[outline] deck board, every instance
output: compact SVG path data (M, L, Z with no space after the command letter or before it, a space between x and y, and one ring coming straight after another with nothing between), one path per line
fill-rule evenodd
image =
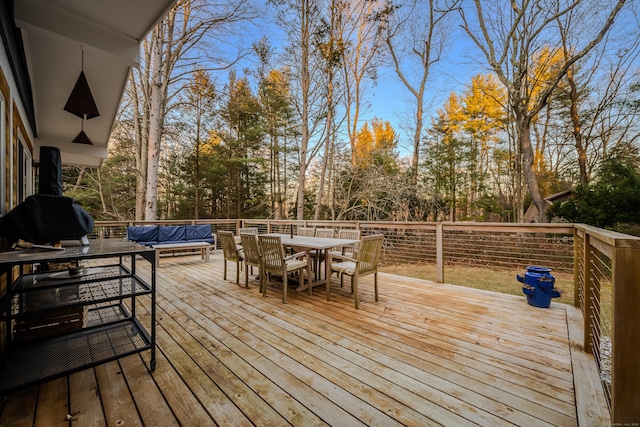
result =
M34 426L38 427L43 426L47 426L53 424L59 425L67 422L68 409L67 400L61 397L67 395L67 378L61 378L47 382L41 386L38 398L38 404Z
M144 426L140 415L136 409L133 396L127 386L126 381L117 361L113 361L95 367L96 376L104 410L107 425L114 426L118 425L135 426Z
M69 386L70 406L69 413L75 421L77 425L93 426L100 425L105 418L100 399L100 396L95 375L94 369L87 369L69 376Z
M287 305L281 303L281 291L275 287L263 298L254 279L248 288L222 279L223 260L220 253L204 264L198 255L163 258L157 277L157 370L148 373L149 351L134 355L6 396L0 414L0 425L28 426L46 419L48 425L203 425L246 426L383 425L578 426L576 409L593 411L592 405L576 402L574 385L592 385L573 367L569 331L577 316L568 317L565 305L553 303L549 310L527 306L525 298L386 274L379 274L380 302L374 302L372 275L363 279L360 287L361 309L355 311L347 282L343 288L334 280L331 301L326 301L323 289L315 289L313 294L289 292ZM142 297L136 309L143 324L149 326L149 300ZM590 369L588 358L581 358L580 369ZM592 390L585 394L597 401ZM144 274L145 262L137 264Z
M144 425L149 426L163 425L166 426L178 426L179 422L175 417L153 380L141 359L140 355L132 355L119 360L120 368L134 399L134 402Z

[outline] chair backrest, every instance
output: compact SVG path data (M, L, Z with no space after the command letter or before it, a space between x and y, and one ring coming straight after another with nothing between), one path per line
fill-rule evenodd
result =
M260 266L260 257L261 257L256 234L248 233L242 233L240 236L245 258L245 262L250 265Z
M224 259L232 261L238 261L240 259L235 241L235 237L231 231L218 231L218 235L220 240L223 251Z
M259 230L258 229L257 227L248 227L244 228L239 228L238 231L238 235L247 234L251 234L258 235Z
M338 238L345 239L357 239L359 240L361 236L361 231L357 229L341 229L338 234Z
M370 235L362 238L360 242L360 246L357 257L357 262L358 274L361 275L377 271L378 263L381 253L384 235Z
M314 237L315 235L315 228L311 228L299 227L297 233L298 236Z
M285 267L284 257L285 258L284 248L282 244L280 236L269 236L259 235L258 240L260 251L262 258L264 273L272 273L281 275Z
M342 239L346 239L359 240L361 236L361 231L357 229L341 229L338 234L338 238ZM347 256L351 257L355 257L359 247L359 243L353 243L355 244L347 245L343 246L342 253Z
M320 228L316 229L315 237L329 238L333 238L334 236L334 230L330 228Z

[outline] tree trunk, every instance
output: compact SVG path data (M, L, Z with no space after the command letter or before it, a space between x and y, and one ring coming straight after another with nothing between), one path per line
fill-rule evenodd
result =
M574 141L578 156L579 176L580 184L584 186L588 183L587 166L587 151L584 145L582 137L581 127L578 109L578 92L572 69L567 72L567 80L569 84L570 117L572 124L572 133L574 137Z
M324 196L325 178L328 164L332 134L333 122L333 79L331 74L329 77L327 92L327 104L328 106L326 124L325 147L319 183L318 193L317 198L314 216L314 220L318 220L320 216L320 213Z
M145 215L145 220L150 221L156 220L157 200L157 187L160 147L163 120L162 101L162 63L163 27L160 23L156 28L152 57L152 76L150 100L149 130L148 155L147 154L148 163Z
M97 181L99 194L101 203L102 211L103 213L107 213L107 208L104 196L102 185L102 180L100 170L100 168L97 168ZM83 170L84 172L84 167Z
M85 167L81 167L77 178L74 186L74 190L77 190L82 184L82 180L84 176L85 170L86 169ZM99 169L98 167L98 171L99 173Z
M142 123L148 123L147 108L141 108L137 84L132 71L129 75L131 90L131 97L133 105L134 117L133 121L135 144L134 149L135 153L136 171L136 190L135 220L144 220L146 194L147 172L148 165L147 160L147 150L148 138L146 128Z
M309 63L310 57L310 39L311 35L310 30L310 22L311 6L308 0L302 0L301 27L301 85L302 97L301 132L300 163L299 173L297 199L297 213L296 217L299 221L304 219L304 211L305 199L304 197L306 180L307 158L307 154L309 139L309 100L311 83Z
M198 104L197 112L196 131L195 154L195 159L194 194L194 216L196 220L199 219L200 193L200 168L200 147L201 141L200 139L202 110Z
M423 95L416 98L417 103L416 120L416 127L414 132L413 143L412 172L411 170L411 182L413 186L417 186L418 173L419 161L419 157L421 142L421 137L423 125Z
M288 149L287 148L287 130L285 130L283 151L282 174L283 178L281 187L279 193L280 198L279 200L280 218L283 219L288 217L288 193L289 182L287 166ZM288 120L287 122L286 129L288 129Z
M523 160L523 171L532 200L538 211L538 222L546 222L546 203L541 194L537 179L537 173L535 163L535 155L531 141L531 133L530 122L521 116L517 116L517 122L518 138L521 144Z

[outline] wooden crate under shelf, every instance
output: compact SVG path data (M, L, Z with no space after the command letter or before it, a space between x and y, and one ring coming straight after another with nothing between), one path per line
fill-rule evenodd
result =
M85 327L87 316L88 306L79 307L61 308L23 315L16 319L14 326L14 340L22 342L44 337L48 337L75 330Z

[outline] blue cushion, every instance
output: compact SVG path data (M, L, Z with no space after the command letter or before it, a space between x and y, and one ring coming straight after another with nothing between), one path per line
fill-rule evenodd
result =
M212 229L211 224L200 224L198 225L189 225L185 226L186 232L186 240L191 241L205 241L213 244L212 233Z
M160 226L158 233L158 243L178 243L186 241L186 236L185 227L181 226Z
M154 242L150 244L154 244L158 239L158 226L127 226L127 238L133 241L142 243L147 242Z

